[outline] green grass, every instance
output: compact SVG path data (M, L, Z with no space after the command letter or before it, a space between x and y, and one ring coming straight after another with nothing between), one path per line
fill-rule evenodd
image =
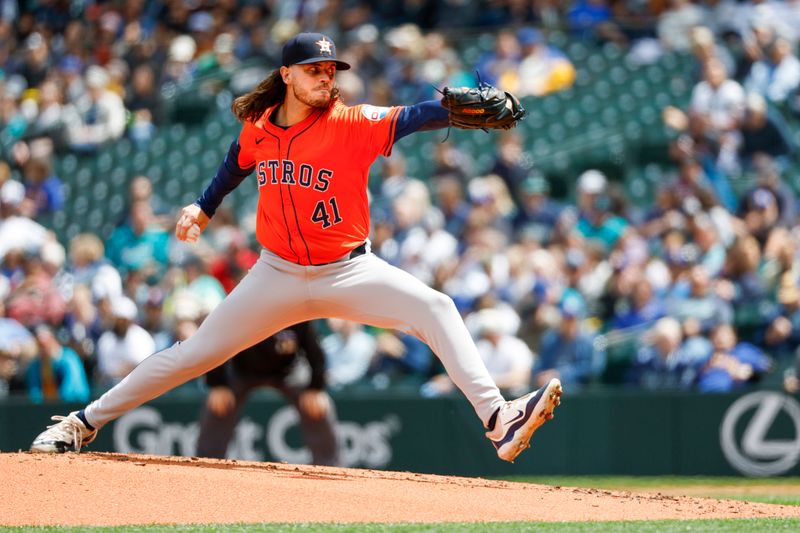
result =
M509 481L516 481L552 485L614 489L626 490L626 488L648 489L657 489L661 487L689 487L702 485L707 486L742 487L763 486L767 485L776 487L785 486L800 486L800 477L760 478L718 477L684 476L513 476L502 478Z
M703 486L703 493L692 491L691 496L739 500L766 503L800 506L800 494L787 494L781 491L782 487L800 487L800 477L772 478L703 477L688 476L684 477L662 476L643 477L621 476L565 476L549 477L537 476L535 477L509 477L504 480L526 482L546 485L594 488L610 490L633 490L658 492L664 490L695 489ZM747 492L755 487L759 488L757 492ZM742 489L737 494L736 489Z
M537 523L522 522L430 524L350 524L340 525L326 524L322 525L312 524L287 525L277 524L239 524L172 526L138 526L95 528L64 528L50 527L28 528L0 528L0 531L48 533L85 532L143 533L174 532L208 533L218 531L237 533L289 533L302 532L347 533L410 533L414 532L435 533L534 532L647 533L707 532L712 533L748 533L756 531L793 532L800 530L800 519L773 519L710 520L684 521L638 521L593 523L589 522Z

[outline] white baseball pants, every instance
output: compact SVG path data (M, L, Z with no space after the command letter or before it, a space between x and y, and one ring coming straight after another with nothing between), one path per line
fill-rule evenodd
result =
M442 362L449 376L468 399L485 426L493 413L501 406L504 400L486 368L455 306L449 297L429 287L408 273L390 265L371 253L322 266L302 266L284 260L265 249L251 270L217 308L207 317L193 336L147 358L118 384L85 408L86 420L97 429L142 404L218 366L244 349L293 324L314 319L335 317L384 328L392 328L414 335L429 345Z

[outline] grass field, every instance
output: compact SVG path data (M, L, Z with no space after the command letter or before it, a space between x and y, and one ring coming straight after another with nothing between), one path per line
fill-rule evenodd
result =
M800 518L765 518L761 519L676 521L582 522L545 523L517 522L489 523L399 524L220 524L177 526L137 526L94 528L25 527L9 528L0 527L0 531L19 532L81 532L86 531L124 533L184 532L201 533L220 531L239 533L269 532L377 533L382 532L400 533L423 532L427 533L538 532L639 533L716 532L748 533L756 531L785 532L800 532ZM511 480L558 486L588 487L601 489L639 491L667 494L733 499L800 506L800 478L758 479L691 477L533 477L529 478L507 478Z

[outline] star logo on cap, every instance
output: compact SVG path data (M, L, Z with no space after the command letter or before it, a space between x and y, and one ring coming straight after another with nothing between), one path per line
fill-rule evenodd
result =
M324 37L319 41L314 42L319 46L321 54L327 54L331 56L332 52L331 46L333 43Z

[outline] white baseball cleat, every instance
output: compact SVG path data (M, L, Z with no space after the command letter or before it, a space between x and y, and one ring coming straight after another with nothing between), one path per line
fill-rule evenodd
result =
M58 423L50 426L33 441L29 451L43 453L64 453L68 451L79 452L82 446L88 445L96 438L97 430L87 428L77 415L77 410L66 416L55 415L50 418Z
M534 432L546 421L552 419L555 407L559 405L563 387L558 379L552 378L548 384L538 390L511 401L506 402L500 409L495 422L494 429L486 434L496 449L498 457L503 460L511 462L523 451L530 446L529 442Z

